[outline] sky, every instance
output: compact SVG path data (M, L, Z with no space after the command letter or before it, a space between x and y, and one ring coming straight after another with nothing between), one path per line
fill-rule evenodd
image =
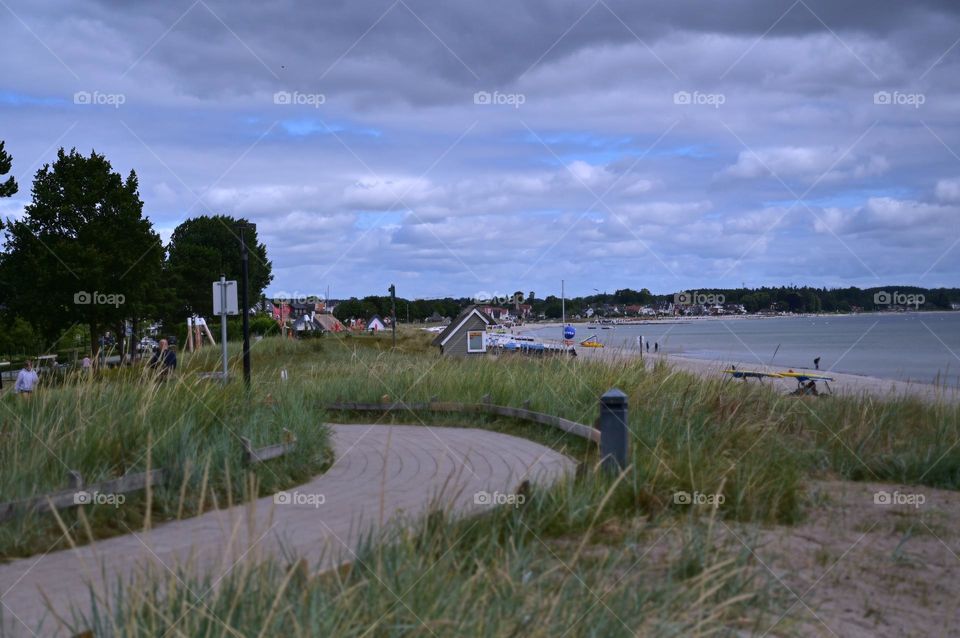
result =
M517 290L559 295L562 279L570 296L628 287L664 293L705 288L773 285L860 286L903 285L956 286L960 262L960 3L944 0L756 0L648 2L604 0L275 2L184 0L148 4L119 1L0 0L0 130L21 188L15 198L0 201L0 215L18 217L29 200L32 175L62 147L104 153L119 172L137 171L145 211L165 242L179 222L202 213L242 216L255 222L275 268L271 294L383 295L392 282L401 297L503 297Z

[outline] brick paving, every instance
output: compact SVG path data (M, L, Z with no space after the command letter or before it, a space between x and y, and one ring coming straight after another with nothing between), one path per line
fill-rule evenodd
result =
M490 506L476 501L478 492L512 494L523 480L547 485L575 469L573 461L563 455L528 440L478 429L413 426L362 425L332 425L336 462L328 472L286 492L287 503L275 503L274 496L185 520L161 524L148 531L108 539L77 548L0 564L0 636L45 636L68 635L51 612L70 619L74 609L89 605L90 585L102 597L105 584L167 570L209 573L214 583L244 561L293 553L308 560L313 567L324 568L350 559L363 534L399 516L415 517L425 512L431 503L439 502L459 513L472 513ZM52 606L45 605L41 590Z

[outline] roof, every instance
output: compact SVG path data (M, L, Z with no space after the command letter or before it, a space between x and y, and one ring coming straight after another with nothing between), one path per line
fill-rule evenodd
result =
M467 320L476 313L486 325L496 324L494 319L479 309L478 305L470 305L459 315L432 341L432 345L442 346L448 339L453 334L458 331Z
M314 315L314 321L328 331L338 332L346 329L341 322L332 315L322 314Z

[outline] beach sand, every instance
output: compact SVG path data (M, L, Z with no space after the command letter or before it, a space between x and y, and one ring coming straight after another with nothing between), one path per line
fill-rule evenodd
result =
M829 391L839 395L869 395L879 398L913 397L933 401L957 401L960 397L960 388L894 380L822 370L817 371L803 368L792 368L797 372L814 372L832 377L836 380L829 383ZM651 366L661 360L676 369L707 377L725 377L722 371L728 369L732 363L740 370L751 370L767 372L784 372L783 366L768 366L746 361L716 361L688 358L675 355L643 353L642 359L646 365ZM634 349L620 348L589 348L577 347L577 355L588 359L599 359L611 361L627 359L634 360L640 358L640 352ZM797 388L797 381L792 378L769 378L761 382L787 394ZM731 383L761 383L756 379L740 380L728 377ZM817 389L822 393L829 392L822 382L817 382Z

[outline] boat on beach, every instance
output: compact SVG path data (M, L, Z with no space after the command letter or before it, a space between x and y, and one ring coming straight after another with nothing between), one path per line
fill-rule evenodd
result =
M593 335L580 342L581 347L596 348L603 348L604 344L598 341L596 335Z

